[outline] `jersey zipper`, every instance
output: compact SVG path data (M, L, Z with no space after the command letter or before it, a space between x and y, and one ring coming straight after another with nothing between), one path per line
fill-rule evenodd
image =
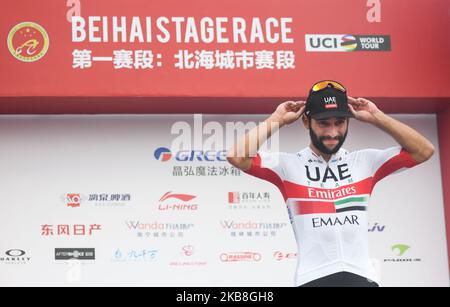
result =
M337 259L335 260L340 261L344 260L343 259L343 254L342 237L342 233L340 227L335 227L334 229L336 241ZM322 159L326 162L326 169L327 169L331 166L329 165L333 158L333 154L328 161L325 161L322 156ZM335 213L336 215L338 214L336 213Z

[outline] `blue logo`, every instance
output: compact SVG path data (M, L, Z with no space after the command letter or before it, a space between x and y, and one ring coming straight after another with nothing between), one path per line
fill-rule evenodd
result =
M155 149L154 155L155 159L161 161L161 162L165 162L171 159L172 155L171 151L168 148L162 147Z
M152 249L141 249L133 250L135 249L125 250L117 249L114 253L112 261L117 262L152 262L156 261L158 253L158 250Z
M201 150L181 150L173 154L170 149L164 147L160 147L155 150L154 155L155 159L159 161L164 162L171 160L174 155L175 160L181 162L189 162L198 161L215 162L217 161L222 162L226 162L227 150L218 150L220 151L213 150L209 150L205 151Z
M368 232L382 232L384 231L386 226L385 225L381 225L377 223L372 224L374 225L369 225Z

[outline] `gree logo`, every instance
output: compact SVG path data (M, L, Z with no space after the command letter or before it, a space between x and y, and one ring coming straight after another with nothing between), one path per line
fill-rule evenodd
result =
M402 256L410 247L410 246L403 244L395 244L397 245L393 245L391 248L392 251L398 255L396 256Z
M155 159L156 159L163 162L169 161L171 159L172 155L171 151L168 148L162 147L155 149L154 155Z

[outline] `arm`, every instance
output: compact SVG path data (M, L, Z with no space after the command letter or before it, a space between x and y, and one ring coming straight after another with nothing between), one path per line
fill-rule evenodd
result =
M355 117L358 120L372 124L390 135L408 152L409 152L414 160L419 163L426 161L434 154L434 147L429 140L412 128L401 122L387 115L377 108L375 104L367 99L361 98L356 99L348 96L349 106L351 111Z
M304 110L305 101L288 101L279 105L275 111L262 123L245 134L245 136L235 142L235 143L229 151L227 157L228 162L234 166L244 171L246 171L251 168L252 163L252 159L256 154L261 145L282 127L295 121L300 117Z

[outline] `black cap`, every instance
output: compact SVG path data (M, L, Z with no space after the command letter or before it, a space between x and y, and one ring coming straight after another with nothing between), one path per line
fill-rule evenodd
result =
M314 91L311 89L308 97L306 101L305 110L305 115L312 118L317 119L323 119L331 117L354 117L350 110L348 106L348 99L346 93L338 89L334 88L332 84L330 84L325 88L318 91Z

